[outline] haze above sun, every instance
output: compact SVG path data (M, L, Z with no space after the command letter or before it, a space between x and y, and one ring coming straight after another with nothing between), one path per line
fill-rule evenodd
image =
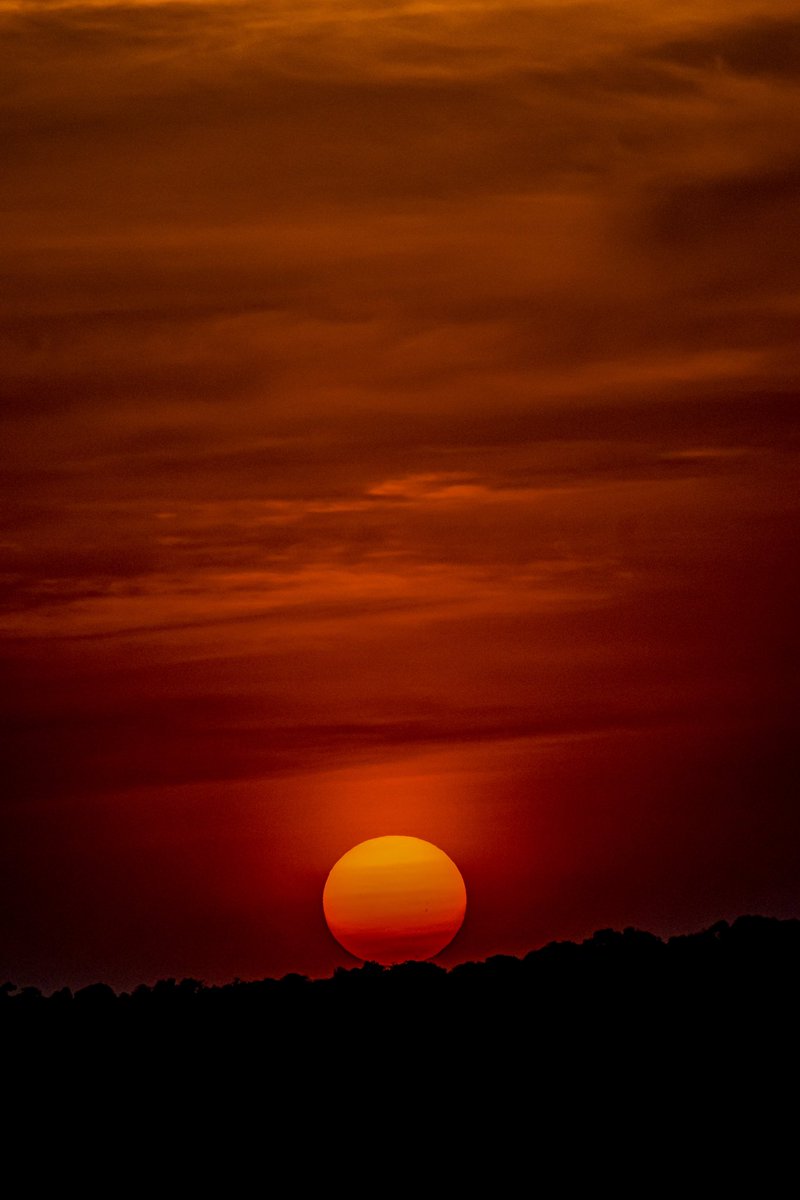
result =
M448 855L431 843L415 837L391 835L370 839L355 846L337 861L329 875L323 892L323 908L330 931L339 943L357 958L387 964L432 958L450 943L462 925L466 908L466 888L460 872Z

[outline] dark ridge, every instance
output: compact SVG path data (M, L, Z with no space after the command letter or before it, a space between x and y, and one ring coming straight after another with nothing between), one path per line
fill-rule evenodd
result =
M369 961L356 968L337 968L331 977L317 980L293 972L281 978L208 985L194 978L165 979L118 994L101 981L72 992L67 986L46 996L36 987L17 988L11 981L0 986L0 1023L34 1019L42 1024L70 1020L112 1020L128 1024L193 1017L206 1019L255 1018L259 1020L313 1013L318 1020L326 1012L398 1007L410 1009L501 1005L510 1011L529 1012L529 1004L570 1003L590 1013L613 998L614 1003L662 1005L667 994L672 1002L698 1007L726 989L730 1005L746 994L752 998L783 985L794 989L800 957L800 921L749 915L740 917L731 924L723 920L702 931L663 939L635 928L599 930L581 943L553 942L520 958L501 954L479 962L464 962L448 970L432 962L409 962L387 967Z
M228 1173L244 1161L249 1172L285 1170L303 1180L366 1168L369 1190L415 1174L469 1190L482 1170L494 1195L515 1194L520 1160L546 1195L593 1194L603 1178L639 1197L651 1195L643 1180L716 1181L755 1167L760 1176L793 1159L798 1069L800 921L747 916L667 941L637 929L601 930L582 943L552 943L521 958L499 955L446 970L428 961L383 968L371 962L317 981L300 975L208 987L196 979L165 980L118 995L104 983L49 995L7 984L0 992L0 1037L4 1096L19 1134L5 1127L9 1150L23 1149L23 1168L29 1172L49 1161L60 1189L65 1156L78 1152L102 1167L103 1189L139 1169L148 1183L165 1177L202 1186L209 1162ZM767 1185L757 1195L781 1194Z

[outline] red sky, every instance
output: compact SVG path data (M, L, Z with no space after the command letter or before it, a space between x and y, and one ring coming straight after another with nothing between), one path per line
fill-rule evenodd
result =
M800 25L794 0L390 2L0 3L3 48L0 344L4 496L0 577L5 778L2 801L0 976L45 987L192 975L209 981L329 971L348 960L324 928L320 896L328 869L353 843L392 832L431 839L455 859L469 888L467 922L442 962L509 952L630 923L668 934L748 911L800 917L797 779L797 422L800 147Z

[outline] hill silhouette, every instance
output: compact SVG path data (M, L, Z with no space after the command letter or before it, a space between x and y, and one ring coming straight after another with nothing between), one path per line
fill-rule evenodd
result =
M798 1054L800 921L748 916L666 941L639 929L601 930L581 943L553 943L519 958L502 955L445 969L427 961L384 968L370 962L316 981L300 975L210 987L195 979L168 979L118 995L104 983L45 996L34 988L0 989L0 1028L5 1094L24 1133L79 1146L102 1141L109 1169L166 1155L177 1180L215 1154L228 1166L244 1154L254 1170L263 1158L270 1170L350 1169L349 1152L374 1170L363 1185L371 1187L398 1171L421 1183L419 1154L437 1153L439 1175L460 1174L464 1191L479 1168L493 1190L508 1191L520 1169L553 1191L622 1179L639 1194L671 1170L699 1182L737 1174L740 1165L755 1159L762 1178L790 1144Z
M476 1041L486 1034L486 1018L492 1016L495 1036L537 1036L536 1013L554 1026L571 1026L576 1037L604 1022L624 1030L658 1023L662 1032L708 1020L716 1026L735 1017L749 1024L756 1015L769 1015L773 1023L796 1005L800 956L800 921L743 915L731 924L723 920L702 931L663 939L635 928L599 930L581 943L553 942L522 957L498 955L446 969L432 962L408 962L389 967L368 962L351 969L337 968L331 977L317 980L293 973L282 978L208 986L194 978L166 979L119 994L100 981L73 992L65 987L45 997L36 987L0 986L0 1023L7 1028L61 1031L96 1028L117 1034L173 1030L188 1022L201 1023L207 1035L224 1028L273 1030L276 1039L294 1026L321 1031L349 1023L363 1035L371 1025L393 1020L396 1032L424 1031L429 1023L439 1021L470 1024ZM477 1013L482 1015L481 1032L474 1025Z
M45 997L37 988L16 989L10 982L0 987L0 1026L22 1038L28 1033L55 1038L79 1031L90 1042L92 1035L123 1040L144 1034L151 1043L201 1033L207 1043L258 1035L259 1042L272 1042L273 1063L284 1057L290 1040L321 1052L330 1051L347 1029L350 1039L379 1041L391 1027L393 1038L436 1042L438 1029L447 1031L438 1044L439 1051L452 1044L457 1032L468 1033L474 1053L500 1043L537 1047L540 1057L548 1057L555 1039L602 1044L601 1032L613 1033L620 1048L636 1039L654 1049L677 1038L720 1037L736 1028L740 1040L759 1031L759 1038L795 1022L799 999L800 921L748 916L665 941L640 929L600 930L583 942L553 942L518 959L506 954L446 969L428 961L382 967L371 962L351 968L338 967L329 979L311 979L300 975L208 986L196 979L165 979L117 995L109 985L98 982L74 992L65 988Z

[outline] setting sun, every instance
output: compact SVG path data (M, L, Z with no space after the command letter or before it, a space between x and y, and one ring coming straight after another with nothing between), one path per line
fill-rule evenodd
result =
M458 868L444 852L429 842L410 836L384 836L360 843L338 860L328 876L323 895L323 909L331 933L346 950L358 958L386 964L431 958L447 946L461 927L466 909L466 888Z

